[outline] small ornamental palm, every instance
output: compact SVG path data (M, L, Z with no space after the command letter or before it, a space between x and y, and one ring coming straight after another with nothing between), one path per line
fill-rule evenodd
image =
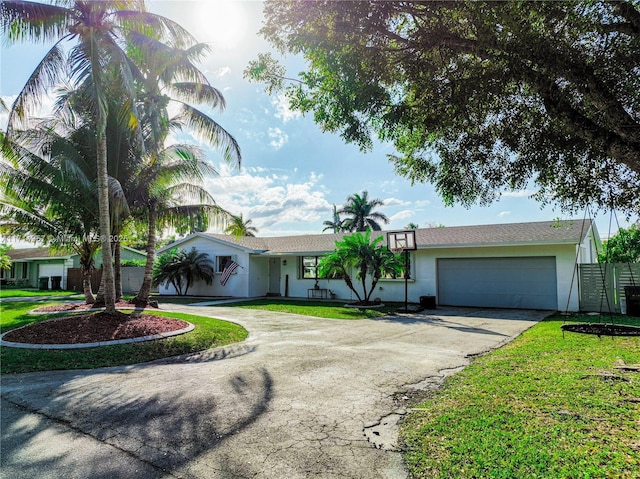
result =
M159 256L154 266L153 279L153 285L158 286L165 283L170 283L179 295L186 295L190 287L195 281L203 280L208 285L212 284L214 276L214 264L206 253L200 253L193 247L189 252L175 248Z
M371 241L371 230L367 230L364 234L357 233L344 237L342 241L336 241L336 249L322 258L319 264L319 269L321 277L335 277L343 279L349 288L356 296L361 304L369 302L376 285L381 277L388 274L397 275L402 271L402 265L399 257L380 244L383 240L382 235ZM362 283L362 296L356 289L350 275L352 270L356 270L356 278ZM367 275L371 275L371 285L367 288Z

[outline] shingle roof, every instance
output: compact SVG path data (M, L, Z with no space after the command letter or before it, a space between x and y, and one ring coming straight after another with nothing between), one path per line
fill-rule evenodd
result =
M583 240L592 224L590 220L567 220L559 221L519 223L416 229L416 242L419 249L439 247L484 246L549 244L578 244ZM235 237L218 234L205 234L205 236L236 245L254 252L267 252L271 254L310 253L325 253L334 249L336 241L351 233L341 233L339 234L322 234L276 237ZM384 234L386 245L386 231L372 232L372 238Z
M42 258L64 258L68 257L71 253L64 253L54 252L49 248L40 247L38 248L19 248L6 250L6 254L13 260L37 259Z

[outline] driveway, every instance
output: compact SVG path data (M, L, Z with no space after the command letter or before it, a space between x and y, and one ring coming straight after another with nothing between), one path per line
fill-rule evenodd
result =
M171 306L171 309L232 320L246 327L250 333L246 342L187 356L139 365L87 371L66 371L2 376L1 476L17 478L288 478L407 478L397 441L397 422L405 412L402 395L437 387L445 377L469 365L469 357L504 344L546 316L547 312L440 308L430 313L357 321L331 320L220 306Z

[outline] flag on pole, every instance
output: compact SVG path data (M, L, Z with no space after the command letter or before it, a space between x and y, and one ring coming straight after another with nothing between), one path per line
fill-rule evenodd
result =
M239 266L239 264L234 261L231 261L226 264L221 276L220 280L221 286L225 286L231 275Z

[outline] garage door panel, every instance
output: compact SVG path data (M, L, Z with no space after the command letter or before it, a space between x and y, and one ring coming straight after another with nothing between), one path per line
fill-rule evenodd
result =
M438 301L442 305L539 309L557 309L556 265L554 257L524 257L522 258L462 258L438 260Z

